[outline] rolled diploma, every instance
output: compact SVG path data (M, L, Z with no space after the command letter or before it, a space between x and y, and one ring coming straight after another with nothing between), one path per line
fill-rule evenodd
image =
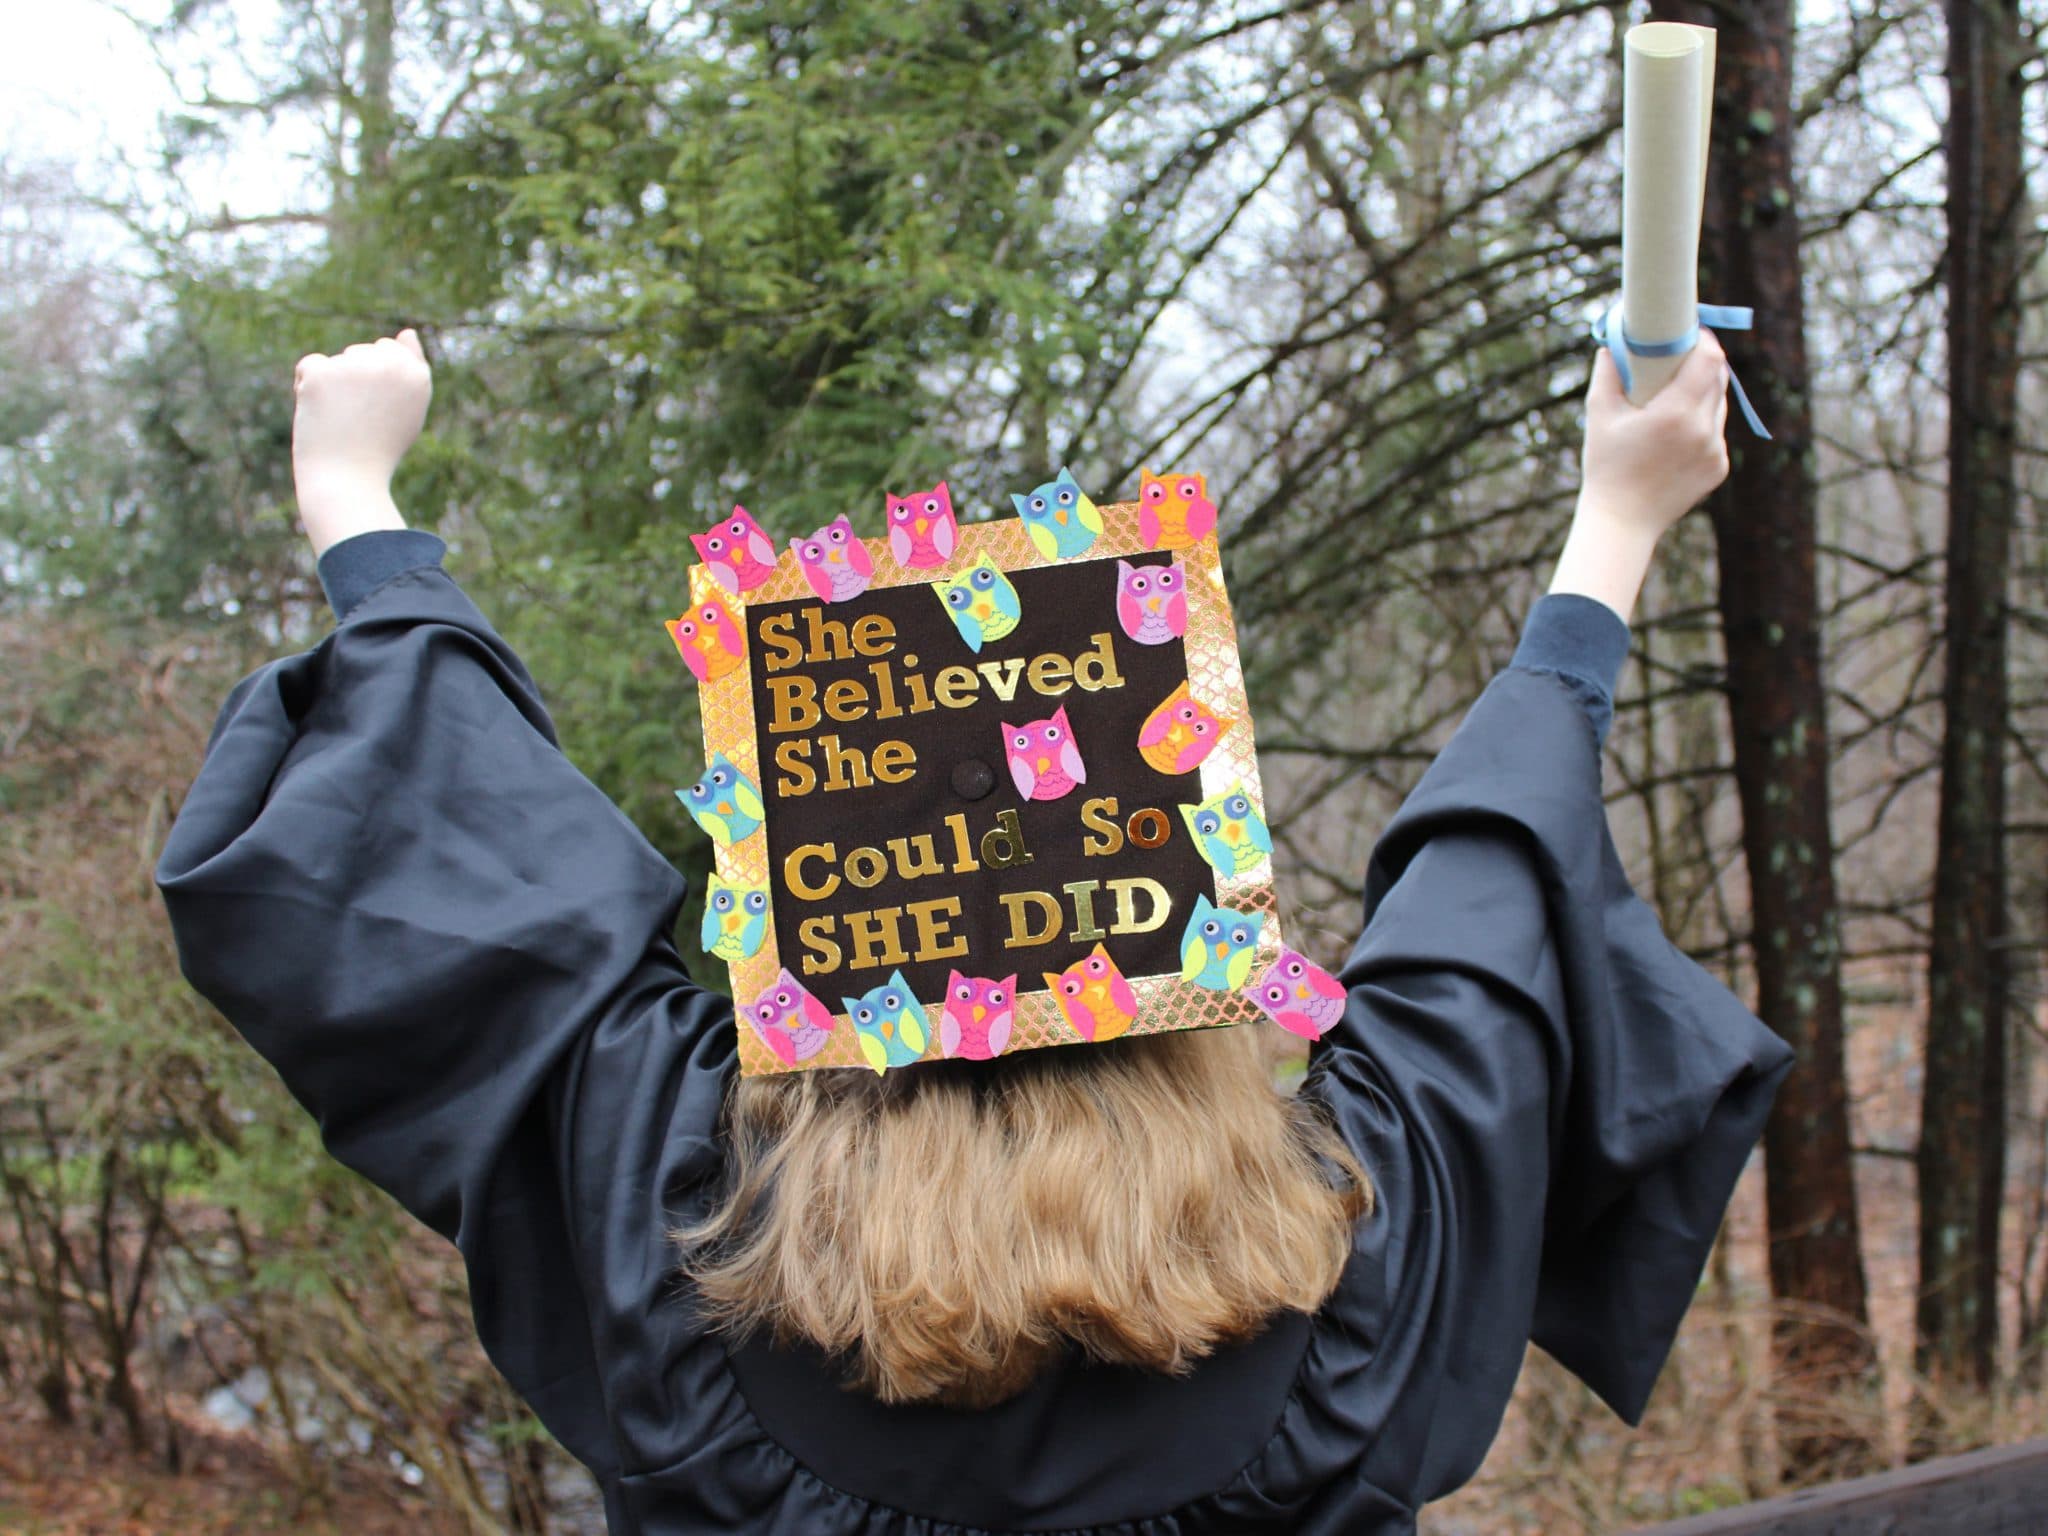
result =
M1715 34L1712 28L1657 22L1635 26L1625 35L1623 227L1622 240L1623 295L1618 316L1629 338L1648 345L1682 338L1696 324L1698 250L1712 109ZM1683 364L1684 356L1631 356L1631 401L1639 405L1653 397Z

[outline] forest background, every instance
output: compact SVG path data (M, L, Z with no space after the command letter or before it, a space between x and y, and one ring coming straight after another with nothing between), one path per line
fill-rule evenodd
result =
M335 1164L265 1067L182 985L149 872L229 682L327 623L289 495L290 375L296 356L417 325L435 365L435 407L397 496L538 675L568 752L696 883L710 851L670 797L702 761L689 683L659 623L680 609L689 535L741 500L782 539L846 513L876 534L883 493L946 479L976 517L1067 463L1100 501L1133 494L1139 469L1204 469L1219 504L1292 929L1326 962L1352 937L1371 838L1507 652L1561 542L1574 491L1589 323L1618 285L1621 34L1651 16L1716 25L1721 61L1701 295L1759 311L1728 347L1774 438L1735 437L1731 483L1671 538L1642 601L1605 772L1629 872L1677 941L1727 978L1802 1054L1642 1431L1630 1433L1538 1354L1481 1478L1431 1515L1438 1532L1612 1530L2042 1429L2048 1346L2048 1055L2036 962L2048 879L2048 589L2036 493L2043 481L2040 9L2015 3L1466 3L645 0L181 0L119 11L174 96L141 155L66 157L0 144L0 1525L57 1532L109 1499L111 1529L600 1531L588 1486L476 1352L449 1252Z

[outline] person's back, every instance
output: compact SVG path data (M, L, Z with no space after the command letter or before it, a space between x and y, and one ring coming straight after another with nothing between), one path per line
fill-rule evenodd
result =
M1239 1027L899 1070L738 1080L732 1005L686 976L671 944L682 881L564 757L525 669L439 567L439 541L405 530L383 487L425 410L425 364L408 341L303 364L295 450L304 512L341 625L319 648L261 671L232 695L158 870L187 971L319 1116L330 1147L462 1249L486 1348L550 1430L597 1475L618 1533L1399 1532L1479 1465L1533 1336L1632 1421L1639 1418L1789 1053L1717 982L1672 947L1622 876L1600 802L1599 749L1637 585L1657 535L1722 475L1719 351L1709 343L1650 409L1627 408L1603 359L1592 390L1586 492L1550 597L1538 604L1519 648L1380 839L1366 875L1366 928L1342 970L1345 1012L1315 1043L1298 1097L1275 1093L1257 1037Z

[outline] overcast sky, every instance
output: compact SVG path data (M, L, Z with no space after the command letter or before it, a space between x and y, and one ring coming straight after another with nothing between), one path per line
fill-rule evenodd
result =
M171 91L133 25L94 0L0 0L0 35L8 45L0 54L0 143L9 159L30 158L73 163L94 161L109 147L136 157L147 149L158 113L173 103ZM152 0L141 0L135 9L148 16L163 8Z
M55 186L67 180L89 196L105 196L129 207L158 208L172 218L164 201L172 191L157 163L160 119L180 106L177 92L130 14L154 22L169 12L171 0L0 0L0 152L0 163L18 174L47 173ZM241 124L231 144L182 164L177 178L189 213L205 219L221 212L276 214L303 200L311 156L317 157L319 124L303 115L297 119ZM128 232L112 219L75 208L62 222L68 244L93 260L118 262L132 246ZM188 92L199 89L201 62L212 88L235 97L254 90L229 54L198 54L188 41L180 60ZM256 57L278 24L278 0L227 0L226 10ZM45 208L41 220L47 229L54 215Z

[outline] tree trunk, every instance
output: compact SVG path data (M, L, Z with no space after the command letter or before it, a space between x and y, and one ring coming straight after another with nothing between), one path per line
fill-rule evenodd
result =
M1774 439L1763 443L1731 417L1733 473L1709 504L1716 539L1728 699L1750 896L1759 1015L1797 1050L1798 1062L1782 1089L1765 1133L1769 1273L1781 1314L1774 1331L1778 1383L1775 1395L1785 1475L1801 1481L1868 1471L1878 1458L1864 1425L1874 1374L1851 1147L1843 1046L1843 1012L1830 813L1829 757L1816 570L1816 482L1801 283L1800 231L1792 195L1792 8L1787 0L1744 0L1735 4L1658 6L1659 17L1717 27L1719 54L1712 148L1702 246L1704 297L1756 307L1756 333L1729 339L1730 353Z
M359 177L370 185L381 186L389 177L394 136L393 76L396 38L395 0L364 0L362 16L363 33L360 81L355 94L358 125Z
M1950 494L1945 586L1945 717L1929 959L1929 1012L1919 1160L1920 1285L1916 1319L1916 1365L1931 1386L1989 1387L1994 1378L1998 1337L1998 1248L2004 1163L2007 971L2004 745L2007 710L2007 572L2015 513L2015 429L2018 353L2019 224L2024 202L2021 152L2021 21L2016 0L1953 0L1948 4L1947 263L1950 424ZM1923 1413L1916 1421L1915 1454L1932 1450L1932 1417Z
M360 0L350 20L360 46L353 75L345 61L334 83L345 104L341 132L353 121L356 158L351 172L345 155L337 150L331 169L334 191L333 251L343 257L371 261L378 248L376 221L383 209L382 196L390 180L396 125L393 86L397 29L396 0Z

